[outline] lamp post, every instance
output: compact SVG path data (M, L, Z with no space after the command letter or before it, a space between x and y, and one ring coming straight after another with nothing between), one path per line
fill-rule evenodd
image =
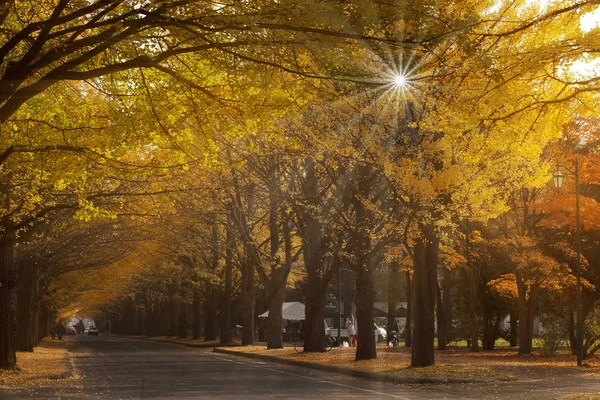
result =
M573 171L566 166L557 164L557 168L553 175L553 181L554 185L557 189L561 189L564 179L564 175L559 169L559 165L571 172L574 172L576 191L576 240L577 256L576 269L577 311L577 330L576 341L577 363L578 366L582 366L583 354L583 319L582 296L581 273L581 244L580 221L580 207L579 184L579 171L578 160L576 157L575 162L575 170Z

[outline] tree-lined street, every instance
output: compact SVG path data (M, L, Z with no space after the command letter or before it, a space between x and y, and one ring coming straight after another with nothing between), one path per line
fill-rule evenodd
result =
M539 381L528 381L501 383L418 385L405 385L377 382L336 374L269 362L213 353L210 349L193 349L180 346L144 340L102 336L98 337L76 336L65 339L71 344L71 360L80 379L61 386L49 385L12 392L0 389L0 397L4 399L98 399L142 399L174 398L181 399L237 398L252 399L277 398L288 399L329 398L386 399L415 399L419 398L440 399L500 398L523 399L539 398L558 399L574 393L596 392L600 390L600 383L593 380L545 382L542 389Z
M40 345L53 347L66 334L113 334L241 346L254 351L276 354L295 341L300 354L327 362L325 351L348 342L347 362L358 368L408 375L441 376L452 367L468 369L470 357L480 354L480 375L506 374L526 383L528 373L492 369L494 356L516 365L526 356L543 373L545 363L577 378L600 371L600 2L596 0L279 0L38 0L0 0L0 381L43 374L31 364ZM203 388L245 391L230 381L237 372L254 382L248 362L223 360L212 354L172 353L164 345L133 343L129 354L124 339L75 337L74 361L86 390L161 397L172 382L179 397ZM303 380L255 365L274 380L273 394L288 388L292 396L310 393ZM314 380L315 392L356 390L343 395L369 396L399 389L386 384L373 391ZM445 393L439 388L406 388L397 392L426 397ZM486 396L476 385L448 391L458 395ZM530 388L507 384L498 389L519 395ZM540 393L564 384L536 381ZM283 309L292 302L302 311L290 316ZM248 386L252 396L270 386ZM331 328L347 337L326 338ZM67 353L50 348L44 357ZM385 359L399 343L398 357Z

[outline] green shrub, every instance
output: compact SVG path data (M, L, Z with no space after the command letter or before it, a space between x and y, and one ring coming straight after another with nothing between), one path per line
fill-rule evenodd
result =
M563 318L558 318L554 315L545 315L540 317L540 322L543 329L540 335L541 346L540 351L541 355L546 356L551 356L555 355L563 341L565 340L567 332Z

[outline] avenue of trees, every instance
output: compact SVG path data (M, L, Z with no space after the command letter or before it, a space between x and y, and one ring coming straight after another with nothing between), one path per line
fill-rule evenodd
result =
M356 360L376 358L372 305L376 299L408 302L409 317L404 332L414 367L434 365L434 329L441 350L453 339L466 339L472 351L491 350L501 335L525 355L532 352L534 317L566 338L576 352L574 272L577 266L574 181L568 174L561 192L553 189L550 181L557 164L572 165L577 158L581 172L581 260L583 268L584 354L587 358L600 348L600 226L598 76L575 67L594 64L600 48L600 28L582 26L583 17L600 9L595 0L551 1L544 5L529 1L405 0L396 2L307 0L214 2L205 0L47 0L32 2L7 0L0 3L0 369L16 368L16 351L32 351L56 320L78 309L108 323L115 332L185 337L192 325L192 337L231 343L233 324L242 325L242 345L254 344L257 312L268 309L266 348L281 348L282 302L293 295L307 306L304 327L305 351L324 351L323 317L330 288L343 275L347 299L353 299L359 333ZM510 332L499 329L509 315Z

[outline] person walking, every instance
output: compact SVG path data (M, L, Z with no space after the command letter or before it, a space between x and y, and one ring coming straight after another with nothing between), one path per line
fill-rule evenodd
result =
M62 340L62 336L66 333L66 329L64 325L61 322L57 322L56 325L56 331L58 338L58 340Z
M346 326L348 337L351 342L351 346L353 347L355 346L356 338L356 329L350 318L347 318L346 325Z

